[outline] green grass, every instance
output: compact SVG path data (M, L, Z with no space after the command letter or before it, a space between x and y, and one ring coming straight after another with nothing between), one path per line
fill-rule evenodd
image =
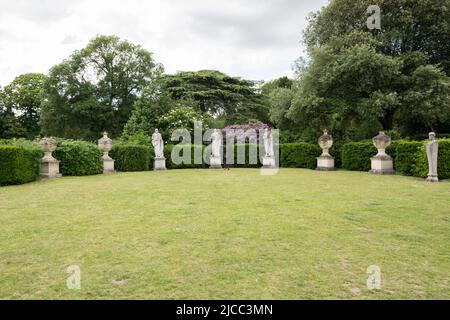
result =
M228 172L209 170L180 170L55 179L18 186L0 188L0 299L15 299L111 299L333 299L450 299L450 182L430 185L419 179L397 176L374 176L364 173L342 171L325 173L306 170L284 169L276 176L260 176L258 170L236 169ZM367 267L378 264L382 272L382 291L369 291L366 287ZM68 290L66 286L66 268L71 265L80 265L82 277L82 290Z

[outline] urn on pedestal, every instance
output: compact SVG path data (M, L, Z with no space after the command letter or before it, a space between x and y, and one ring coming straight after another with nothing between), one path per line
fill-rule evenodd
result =
M41 178L58 178L62 176L59 171L59 165L60 161L56 160L52 155L52 152L56 150L57 146L55 139L46 137L41 139L39 143L41 147L44 152L44 156L41 163Z
M324 130L324 131L323 135L319 138L318 143L322 150L322 154L321 156L317 158L317 170L322 171L334 171L335 169L335 165L334 158L330 155L329 151L333 145L333 139L331 135L329 135L327 130Z
M373 143L375 147L376 147L378 151L377 155L371 158L371 168L370 173L374 174L383 175L391 175L395 174L393 166L393 160L386 152L387 147L389 147L391 143L391 138L382 131L377 136L373 138Z
M109 152L112 148L112 141L108 136L106 132L105 131L102 138L98 140L98 145L100 149L103 153L102 159L103 161L103 173L106 174L115 172L114 165L114 160L109 156Z

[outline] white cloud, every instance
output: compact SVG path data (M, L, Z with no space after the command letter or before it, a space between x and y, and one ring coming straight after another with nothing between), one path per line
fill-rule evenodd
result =
M153 53L157 61L163 63L168 73L184 70L216 69L232 75L255 80L272 78L282 74L289 74L291 64L302 52L300 41L302 29L306 26L306 17L309 12L318 10L327 0L312 0L308 1L292 0L218 0L214 1L200 0L126 0L46 0L34 1L18 0L12 1L0 0L2 9L0 13L0 85L6 85L16 76L25 72L39 72L46 73L50 67L68 57L73 51L86 45L90 39L99 34L115 35L141 45Z

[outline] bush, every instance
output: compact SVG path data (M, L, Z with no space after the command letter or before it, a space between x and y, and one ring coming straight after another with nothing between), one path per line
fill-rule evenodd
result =
M11 145L7 146L0 146L0 185L13 185L22 184L34 181L39 177L40 171L40 161L42 157L42 152L38 149L28 148Z
M423 143L416 141L409 141L401 140L396 142L396 149L395 147L396 152L395 159L394 163L397 173L410 176L413 175L414 168L418 155L418 151L420 151Z
M342 167L345 169L353 171L369 171L371 168L371 158L377 154L377 150L370 141L365 141L361 142L353 142L347 143L343 145L341 153Z
M82 176L99 174L103 172L102 153L96 144L83 141L63 140L58 143L58 146L53 155L56 159L60 161L60 171L63 176Z
M150 167L150 162L153 155L152 148L145 146L134 144L114 144L112 149L110 155L115 161L115 167L117 171L127 172L140 171L148 171Z
M320 146L304 142L300 142L298 143L292 143L284 144L280 145L280 166L283 167L306 168L312 169L316 169L317 165L317 157L319 157L321 153Z
M202 145L189 145L189 146L191 150L191 157L190 164L177 164L173 163L171 154L172 154L173 149L177 150L178 148L177 155L179 151L180 157L183 155L182 150L183 145L177 144L179 145L169 145L165 146L165 148L164 153L167 160L166 161L166 165L168 169L176 169L199 168L205 168L210 167L205 163L203 163L203 158L204 146ZM202 158L202 164L194 164L195 150L201 150ZM153 158L153 153L152 156Z

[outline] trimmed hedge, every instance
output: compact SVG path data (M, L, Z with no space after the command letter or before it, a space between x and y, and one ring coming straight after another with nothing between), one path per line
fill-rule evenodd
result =
M423 144L422 142L414 141L409 141L401 140L396 142L396 155L394 159L394 165L397 173L404 175L411 176L415 174L413 172L414 170L418 154L418 151L420 151Z
M297 143L292 143L284 144L280 145L280 167L303 168L316 169L317 165L317 159L321 154L321 150L319 146L312 144L304 142Z
M115 161L115 170L125 172L148 171L150 168L150 162L153 155L152 148L146 146L134 144L114 144L112 149L110 155Z
M67 140L63 140L58 143L57 149L53 152L53 156L60 161L60 171L63 176L81 176L101 174L103 171L102 153L96 144L83 141Z
M353 171L369 171L371 168L371 157L376 156L377 150L370 141L365 141L363 142L352 142L344 144L341 151L342 168Z
M38 150L29 149L22 147L10 145L11 146L0 146L0 185L15 185L22 184L34 181L40 176L40 161L43 153Z

